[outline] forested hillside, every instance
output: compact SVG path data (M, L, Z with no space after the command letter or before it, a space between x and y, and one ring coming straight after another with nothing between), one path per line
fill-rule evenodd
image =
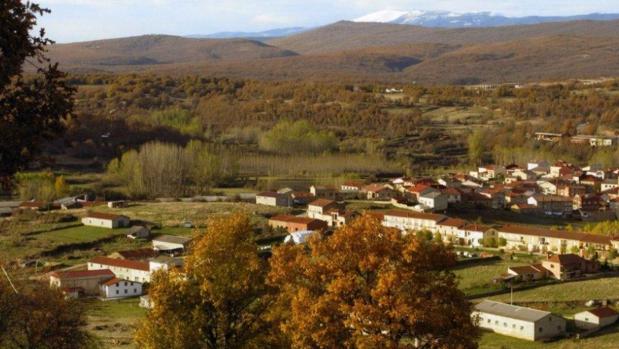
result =
M274 39L266 43L242 39L192 39L172 36L154 35L51 46L50 57L72 72L140 72L176 75L195 74L205 77L225 77L239 79L277 80L348 81L353 82L374 81L410 83L415 82L427 85L447 84L514 83L541 81L558 81L577 78L614 77L619 69L619 21L575 21L568 22L493 28L443 29L391 24L340 22L284 38Z

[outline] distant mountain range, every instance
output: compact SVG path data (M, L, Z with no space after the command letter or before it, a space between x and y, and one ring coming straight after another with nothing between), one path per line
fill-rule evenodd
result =
M489 12L465 13L458 13L443 11L409 11L385 10L369 14L365 16L352 20L355 22L415 25L434 28L455 28L484 27L512 26L517 25L528 25L552 22L561 22L581 20L593 20L595 21L619 19L619 14L604 14L596 13L584 15L570 16L563 17L557 16L549 16L507 17L502 15Z
M61 68L73 72L132 72L141 71L169 74L197 74L203 76L224 76L232 78L273 79L298 79L344 81L357 81L416 82L424 84L471 84L508 82L553 81L578 78L619 77L619 20L598 21L580 20L513 26L454 28L434 28L411 25L343 21L292 35L256 40L244 39L208 38L202 39L173 36L153 35L68 44L53 45L49 50L50 59L60 62ZM373 20L393 20L394 16L377 16Z
M619 19L619 14L606 14L596 13L572 16L543 16L509 17L489 12L459 13L444 11L425 11L415 10L411 11L389 10L383 10L360 17L351 21L361 23L379 23L411 25L433 28L478 28L537 24L553 22L565 22L581 20L604 21ZM257 32L221 32L204 35L190 35L185 37L203 39L221 39L240 38L258 40L264 40L292 36L315 28L291 27Z
M225 39L236 38L253 39L257 40L281 37L284 37L300 33L309 29L301 27L292 27L288 28L273 29L265 31L257 32L221 32L205 35L191 35L187 36L188 38L207 39Z

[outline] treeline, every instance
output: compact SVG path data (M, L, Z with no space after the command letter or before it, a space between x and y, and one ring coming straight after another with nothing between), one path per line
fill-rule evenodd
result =
M107 179L122 184L130 196L136 198L151 198L165 196L177 197L186 195L207 194L212 187L235 179L238 173L238 161L231 153L222 151L218 147L197 141L192 141L184 147L173 144L154 142L148 143L136 150L131 150L123 154L121 158L112 160L107 167Z

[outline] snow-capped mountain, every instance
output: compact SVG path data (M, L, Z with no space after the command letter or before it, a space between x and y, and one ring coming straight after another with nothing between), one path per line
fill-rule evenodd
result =
M525 17L507 17L502 15L489 12L463 13L459 13L444 11L413 11L383 10L352 20L355 22L369 22L399 24L416 25L427 27L461 28L464 27L491 27L511 25L517 25L536 24L548 22L557 22L579 20L612 20L619 19L619 14L592 14L575 16L561 17L556 16L550 17L535 16Z

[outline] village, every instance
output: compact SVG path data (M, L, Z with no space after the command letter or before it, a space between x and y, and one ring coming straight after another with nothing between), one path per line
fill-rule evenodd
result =
M112 301L135 299L134 305L147 309L152 306L148 294L148 285L155 271L176 269L182 272L185 254L191 250L191 240L205 223L199 221L200 211L182 216L168 211L185 206L206 207L222 206L224 213L242 209L255 216L256 228L263 233L257 239L260 255L268 259L272 248L284 243L303 244L314 234L328 234L363 215L371 215L384 226L400 230L403 234L414 233L421 238L453 246L461 264L456 271L462 283L463 290L475 305L473 315L481 328L506 336L535 341L577 336L585 339L617 321L619 315L611 308L619 299L613 292L590 293L574 302L546 299L548 303L559 301L562 316L519 296L535 290L611 280L618 275L615 264L619 247L619 236L596 234L580 230L577 222L589 222L615 220L619 201L619 170L591 166L582 168L563 162L550 164L544 160L520 166L484 166L465 174L457 173L430 178L385 177L381 181L348 180L337 186L313 185L306 189L285 187L258 193L249 191L233 198L214 197L204 202L183 199L157 203L120 201L103 201L88 195L64 198L53 202L0 202L2 225L31 215L32 219L57 215L64 217L45 231L26 235L66 236L56 253L44 252L20 256L12 263L33 272L33 278L46 279L50 287L60 288L67 298ZM565 220L565 225L528 224L544 222L544 218L555 223ZM75 258L76 251L84 248L90 251ZM499 212L501 220L486 219ZM167 218L153 219L161 213L168 213ZM469 212L478 213L474 220Z

